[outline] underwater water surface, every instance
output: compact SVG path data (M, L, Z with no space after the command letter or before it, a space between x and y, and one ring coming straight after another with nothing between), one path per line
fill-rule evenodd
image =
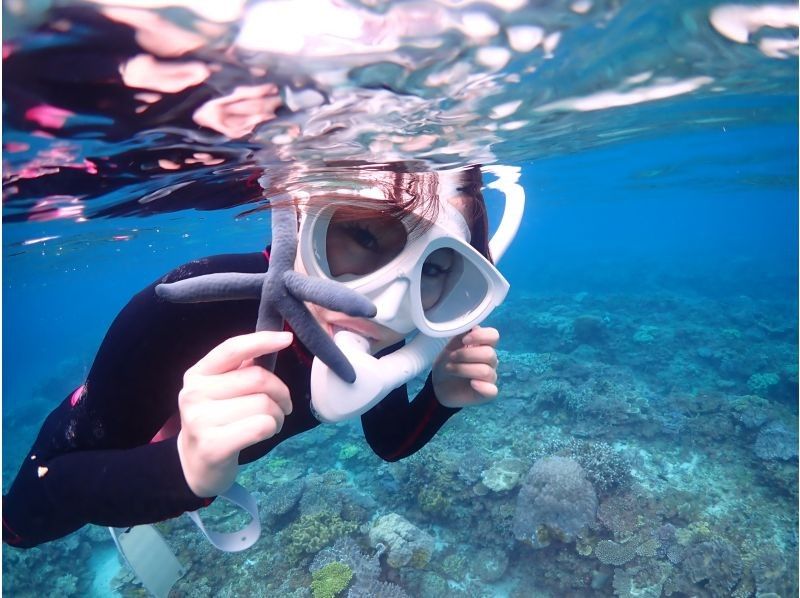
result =
M157 525L188 570L170 596L488 596L510 597L613 596L798 596L798 495L798 162L796 58L768 56L771 37L796 43L797 29L772 25L741 44L717 33L708 23L715 4L700 2L681 12L662 3L542 3L539 27L563 32L552 58L519 58L500 69L523 80L501 106L522 98L525 124L492 131L486 96L458 107L484 117L459 133L478 143L453 150L451 163L502 162L519 165L528 203L519 235L499 265L511 284L509 296L487 321L501 332L498 400L457 414L421 452L396 463L383 462L369 450L358 422L322 426L290 440L242 471L239 480L259 500L263 537L250 550L230 555L212 549L185 516ZM84 380L107 327L132 294L181 263L209 254L258 251L269 241L269 217L246 182L264 167L285 175L277 155L254 157L283 120L271 120L255 135L226 143L179 120L179 101L161 108L180 125L167 130L169 119L147 121L144 133L133 134L134 120L121 124L119 103L109 108L114 127L105 127L100 107L61 96L78 119L74 129L25 126L22 82L6 95L3 250L3 486L7 489L47 413ZM138 596L143 590L121 564L106 528L89 526L70 536L24 552L3 546L3 596ZM343 128L294 140L291 156L310 167L293 182L317 181L332 172L313 163L324 142L357 160L364 145L383 157L441 159L438 142L422 150L342 134ZM666 64L664 73L621 83L619 95L670 74L673 83L708 76L717 80L671 98L615 101L593 111L580 111L572 98L595 97L603 78L645 72L653 64ZM359 66L358 84L384 78L400 98L428 98L414 77ZM336 561L351 571L345 582L324 594L319 581ZM222 529L239 521L217 502L206 516ZM305 115L358 128L364 115L344 119L339 112ZM490 190L485 196L496 224L502 197ZM502 10L488 2L484 12L508 29ZM484 67L489 58L471 45L466 57ZM682 36L700 28L703 43L691 47ZM646 44L656 34L682 43ZM423 61L418 70L428 77L436 68ZM30 97L54 98L35 85ZM597 86L581 90L581 72ZM208 163L208 151L222 160L222 168ZM32 35L31 48L53 40ZM522 7L518 18L535 21ZM55 90L64 82L49 74Z

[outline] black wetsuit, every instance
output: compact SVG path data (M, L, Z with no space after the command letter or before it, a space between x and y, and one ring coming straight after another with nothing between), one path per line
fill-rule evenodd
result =
M155 284L216 272L264 272L267 268L266 253L213 256L181 266L135 295L114 321L103 341L84 386L72 393L48 416L3 503L3 541L16 547L30 547L67 535L88 523L123 527L163 520L209 505L212 499L196 497L187 485L179 460L175 436L159 442L150 442L167 420L178 411L178 396L184 372L226 338L254 331L259 301L247 300L192 304L172 304L155 296ZM361 417L365 437L374 452L389 462L410 455L425 445L456 410L444 407L436 399L429 379L420 394L409 404L404 386L398 389ZM293 407L279 434L241 451L239 461L243 464L259 459L284 440L319 425L310 410L309 389L311 355L296 339L293 345L279 353L275 371L290 389Z

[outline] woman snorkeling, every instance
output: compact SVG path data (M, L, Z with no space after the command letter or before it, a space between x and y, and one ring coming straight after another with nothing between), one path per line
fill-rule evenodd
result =
M329 406L338 400L334 392L312 392L311 373L314 356L291 330L253 332L260 302L249 298L218 302L174 303L159 296L158 285L216 273L264 274L270 266L269 249L256 253L213 256L182 265L135 295L117 316L105 336L86 379L46 419L3 503L3 542L24 549L67 535L88 523L124 527L163 520L206 506L234 482L239 466L261 458L282 441L336 418ZM402 352L404 340L412 336L453 337L435 359L422 391L409 403L404 384L364 403L354 414L360 414L366 440L377 455L391 462L409 456L424 446L457 410L496 398L498 330L477 325L505 295L508 286L489 261L488 224L481 191L481 173L478 166L450 173L410 172L401 164L365 171L362 190L321 197L307 196L294 202L301 213L295 269L313 279L333 280L372 300L377 310L373 318L355 317L314 304L306 306L328 336L347 334L358 340L368 354L379 357ZM275 353L274 372L257 365L258 357Z

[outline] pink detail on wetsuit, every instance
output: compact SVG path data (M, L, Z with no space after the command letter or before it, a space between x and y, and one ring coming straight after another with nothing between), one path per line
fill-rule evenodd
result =
M154 443L162 441L177 435L181 428L180 421L180 413L178 412L170 417L151 440L150 443Z
M59 129L63 127L69 117L74 116L73 112L47 104L43 104L29 108L25 113L25 118L36 123L42 127L49 128Z
M84 397L87 390L87 384L83 384L74 391L70 397L70 406L74 408Z

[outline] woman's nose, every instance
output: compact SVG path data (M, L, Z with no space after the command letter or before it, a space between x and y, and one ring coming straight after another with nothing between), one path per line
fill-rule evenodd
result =
M377 313L373 320L398 332L408 333L415 328L411 317L410 302L408 295L409 281L405 279L400 279L393 282L377 295L371 298L376 305Z

